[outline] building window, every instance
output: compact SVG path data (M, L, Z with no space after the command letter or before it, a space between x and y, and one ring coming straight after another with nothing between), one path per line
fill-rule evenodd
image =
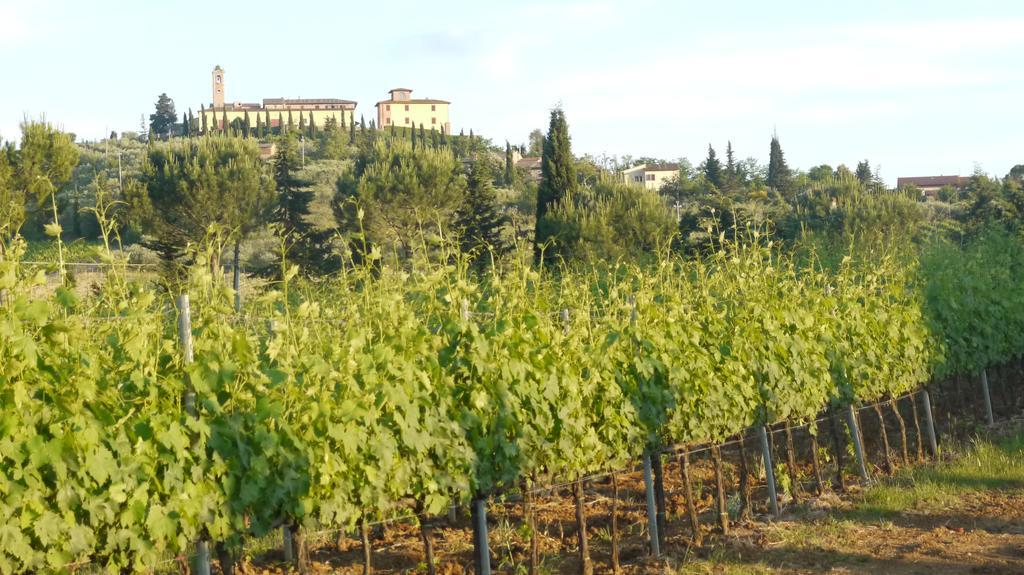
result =
M655 181L655 175L653 174L648 174L646 175L647 181Z
M407 103L404 107L405 111L409 111L409 106Z
M431 111L436 111L436 105L432 105L431 107Z
M637 175L639 176L634 176L634 182L642 182L643 180L643 176L641 175Z
M432 124L437 124L437 119L438 118L434 117L432 119Z
M407 116L405 119L405 124L409 124L410 122L410 120Z
M389 104L388 103L385 107L386 111L390 111L390 109L391 109Z

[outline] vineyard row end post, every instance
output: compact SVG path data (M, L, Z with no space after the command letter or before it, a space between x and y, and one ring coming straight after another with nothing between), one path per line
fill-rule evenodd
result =
M924 410L926 433L929 447L932 457L937 456L938 452L937 442L934 422L932 408L929 394L927 389L922 389L921 393Z
M651 556L656 557L660 557L660 545L658 529L657 514L652 466L652 456L649 449L643 456L643 473L645 488L648 522Z
M989 383L987 373L987 369L983 368L980 373L981 384L986 417L987 422L989 426L994 425L994 416L991 399Z
M178 314L178 334L183 356L183 361L186 365L192 363L194 357L191 327L190 303L188 294L180 294L177 300ZM194 569L196 575L210 575L210 557L208 541L201 539L196 542ZM187 414L198 419L198 412L196 402L196 393L190 384L185 391L184 404Z
M847 405L846 414L847 424L850 432L854 447L855 455L857 459L859 473L863 481L869 482L870 478L867 469L864 450L858 425L855 408L852 403Z
M767 429L765 425L758 425L757 430L762 449L762 458L765 469L766 479L770 509L773 517L778 518L780 514L777 497L776 485L770 446L767 433Z

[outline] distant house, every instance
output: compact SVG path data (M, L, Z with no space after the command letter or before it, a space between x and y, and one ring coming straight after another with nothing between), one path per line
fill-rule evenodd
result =
M515 162L515 167L524 170L527 175L527 181L538 182L541 180L541 174L542 158L538 157L523 157Z
M411 98L412 90L407 88L397 88L389 91L390 98L377 103L377 126L382 129L394 126L409 128L420 126L447 134L451 134L451 128L449 120L449 101L436 99L415 99Z
M680 168L678 164L672 163L659 165L651 164L643 164L623 170L619 172L622 182L642 185L648 189L655 190L659 190L664 184L677 177Z
M971 178L958 176L927 176L923 177L901 177L897 179L897 189L901 188L913 186L921 190L922 195L929 197L935 197L940 189L946 186L949 186L959 190L964 188L968 183Z

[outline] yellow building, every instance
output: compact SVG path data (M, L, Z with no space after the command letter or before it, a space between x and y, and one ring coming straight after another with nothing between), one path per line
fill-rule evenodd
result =
M653 165L643 164L630 168L619 171L621 181L638 185L642 185L646 188L652 190L658 190L663 186L678 177L680 168L678 164L674 164Z
M212 70L212 86L213 102L211 106L202 108L197 119L199 129L206 125L208 129L224 130L225 117L229 126L237 121L243 124L248 114L250 128L255 129L259 122L275 129L290 122L297 128L300 122L308 126L311 119L317 128L323 128L329 118L333 118L339 126L350 126L354 119L354 112L357 102L343 99L295 99L277 98L263 99L262 104L237 102L225 104L225 72L219 65Z
M377 113L377 128L384 129L392 126L413 128L421 125L426 129L437 130L447 134L451 133L449 118L449 108L450 102L436 99L415 99L411 98L412 89L398 88L390 91L390 99L376 103Z

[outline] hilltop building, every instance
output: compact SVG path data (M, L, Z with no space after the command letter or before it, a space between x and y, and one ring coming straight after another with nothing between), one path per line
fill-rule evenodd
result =
M376 104L377 112L377 128L384 129L392 126L413 128L423 125L425 129L437 130L447 134L451 133L449 118L449 108L450 102L437 99L415 99L411 98L412 90L405 88L397 88L390 91L390 99L381 101Z
M923 177L899 177L897 180L897 189L901 188L913 186L921 190L922 196L933 197L937 196L939 190L946 186L959 190L968 185L970 178L958 176L927 176Z
M303 123L308 125L311 118L317 127L322 128L331 117L340 125L350 126L354 119L354 112L357 102L349 100L329 98L315 99L297 99L275 98L263 99L262 104L237 102L225 103L225 71L218 65L212 71L212 89L213 101L210 107L204 107L196 118L201 127L204 117L208 126L215 129L224 129L225 116L229 125L237 121L244 122L245 116L249 116L250 126L256 128L258 114L263 122L273 128L288 124L290 117L293 125L298 127L301 115L304 119Z
M678 176L680 168L678 164L670 164L654 165L642 164L631 168L624 169L619 172L621 180L626 183L630 183L641 185L648 189L657 190L674 178Z

